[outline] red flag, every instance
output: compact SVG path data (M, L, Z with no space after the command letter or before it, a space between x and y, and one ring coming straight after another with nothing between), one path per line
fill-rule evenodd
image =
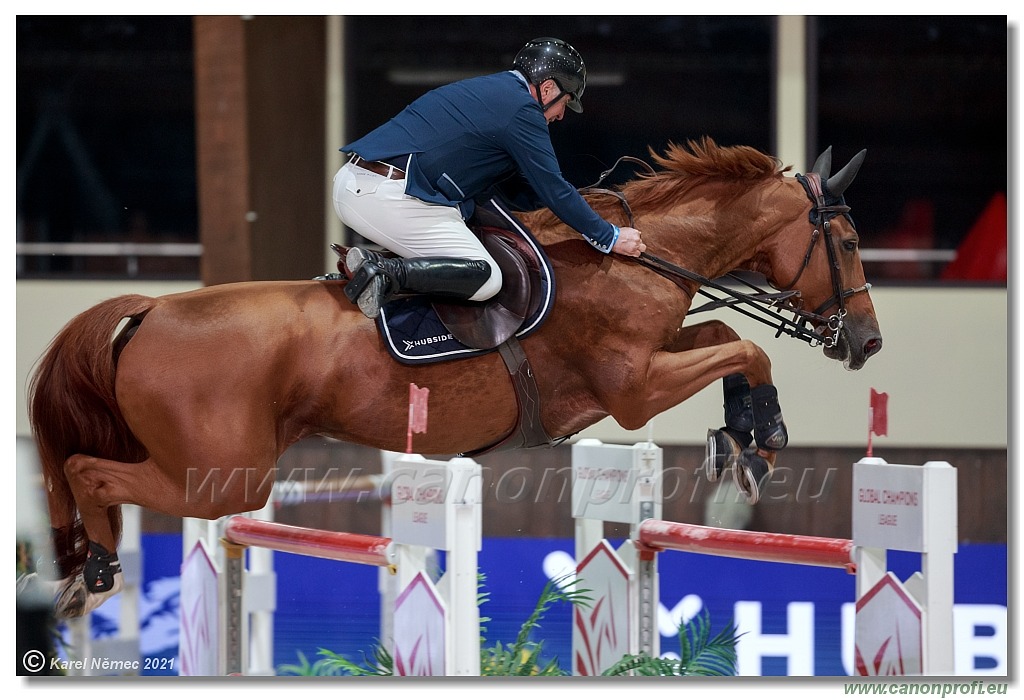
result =
M413 433L425 433L427 429L428 403L429 388L419 388L414 383L410 383L409 404L409 417L407 435L407 452L411 452Z
M428 405L429 388L420 388L411 382L410 387L410 430L415 433L425 433L427 429Z
M871 388L870 400L871 410L871 431L874 435L887 436L887 413L888 393L876 392L874 388Z

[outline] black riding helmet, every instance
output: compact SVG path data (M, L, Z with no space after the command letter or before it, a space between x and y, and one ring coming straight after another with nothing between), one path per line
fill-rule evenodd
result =
M518 53L513 62L513 67L524 75L530 83L537 87L545 80L554 79L563 92L570 94L569 108L578 113L582 112L581 98L585 89L586 77L586 69L581 56L571 45L557 38L545 37L529 41ZM550 105L541 105L545 109Z

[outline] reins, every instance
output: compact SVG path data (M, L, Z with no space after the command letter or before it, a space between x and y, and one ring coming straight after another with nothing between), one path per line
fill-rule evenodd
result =
M731 272L723 275L749 287L755 293L748 293L731 288L646 252L640 254L637 262L674 282L692 298L693 294L685 281L697 284L697 292L712 300L688 312L693 314L725 307L776 329L776 338L784 334L807 342L812 346L835 347L846 316L845 299L859 292L870 290L870 282L856 288L842 289L840 268L831 231L831 219L840 214L849 217L850 208L842 202L826 204L819 174L812 172L807 175L797 175L813 205L810 216L814 228L801 266L793 280L780 291L768 292ZM800 297L800 291L792 289L808 266L815 245L822 236L823 229L834 295L811 313L799 308L793 300ZM591 185L580 189L580 194L598 194L614 196L621 204L631 227L635 227L635 220L627 199L621 191L599 186L623 161L642 165L651 176L656 172L651 165L640 159L623 155ZM837 314L827 317L820 315L832 306L838 306ZM812 322L817 327L825 326L829 331L827 335L807 327ZM721 298L705 290L707 286L727 296ZM791 320L774 309L794 314ZM742 307L749 304L753 310Z
M640 255L639 263L665 276L674 275L700 284L696 292L712 300L688 311L689 315L721 308L728 308L776 329L776 337L785 334L805 341L813 346L817 343L825 343L826 337L804 327L803 323L797 323L773 309L786 307L787 312L802 313L789 300L800 295L797 290L768 292L733 273L726 273L723 277L730 278L753 289L755 293L751 294L731 288L645 252ZM706 286L727 295L723 298L708 292ZM753 310L745 309L742 304L753 306Z
M591 185L579 189L579 192L584 195L589 194L600 194L609 195L618 199L626 214L630 226L635 228L633 214L627 200L622 192L618 190L605 188L600 187L601 183L623 162L629 162L640 165L646 170L648 175L654 175L657 173L650 164L641 159L630 156L621 156L611 167L601 173L597 181Z

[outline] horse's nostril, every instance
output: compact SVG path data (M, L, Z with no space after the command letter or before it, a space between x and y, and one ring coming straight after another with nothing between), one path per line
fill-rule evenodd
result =
M865 357L869 357L879 352L882 346L882 340L878 337L872 337L865 342L864 349L864 353Z

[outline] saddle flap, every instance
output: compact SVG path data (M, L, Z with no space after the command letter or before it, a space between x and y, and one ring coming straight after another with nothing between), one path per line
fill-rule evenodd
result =
M512 239L503 231L488 228L479 231L484 246L498 265L503 277L502 289L498 294L485 302L457 302L434 300L433 307L439 319L458 341L470 347L481 349L492 349L502 344L517 331L536 306L533 302L533 283L539 280L539 268L533 273Z

